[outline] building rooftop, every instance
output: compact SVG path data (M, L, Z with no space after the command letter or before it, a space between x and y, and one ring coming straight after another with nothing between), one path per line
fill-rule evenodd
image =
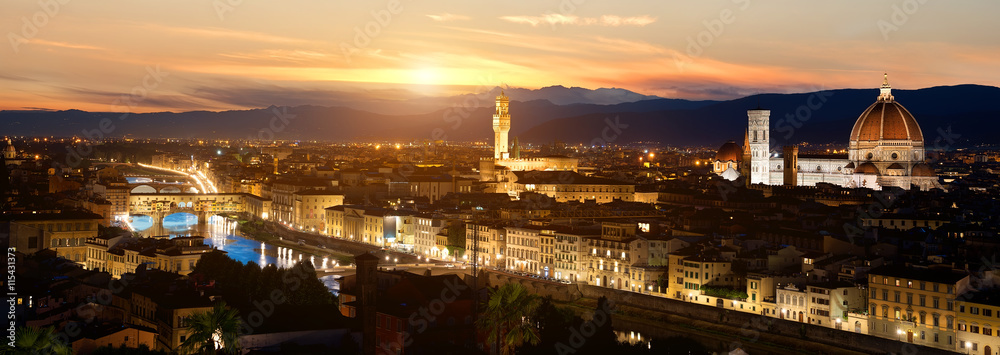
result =
M6 213L0 214L0 221L33 221L56 220L67 220L90 219L94 219L99 220L104 218L101 215L94 213L84 211L72 210L66 210L64 211L58 210L56 211L47 211L44 213Z
M575 172L569 171L514 171L513 173L517 178L517 183L522 184L537 184L576 185L633 185L635 184L608 179L585 176Z
M953 270L949 268L933 268L918 266L880 266L869 271L870 275L884 276L923 281L948 284L953 284L968 276L968 272L959 270Z
M1000 306L1000 288L989 288L991 289L975 290L964 293L958 297L959 300L963 300L968 303L974 303L993 306Z

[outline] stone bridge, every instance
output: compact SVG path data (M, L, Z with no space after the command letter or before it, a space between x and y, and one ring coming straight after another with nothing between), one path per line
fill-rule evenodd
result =
M225 213L239 213L246 212L247 194L236 193L201 194L187 193L132 193L129 198L129 215L148 215L161 224L163 218L174 213L189 213L198 217L199 223L204 223L210 215Z
M127 184L132 194L155 193L196 193L200 192L196 186L190 183L175 184L173 183L148 182L144 183Z

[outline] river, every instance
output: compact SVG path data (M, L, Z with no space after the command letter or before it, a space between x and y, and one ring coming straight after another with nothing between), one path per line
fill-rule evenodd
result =
M220 216L212 216L206 223L198 224L197 216L187 213L175 213L165 217L162 224L154 224L151 216L139 215L132 215L130 225L134 231L144 236L159 236L166 235L170 238L181 236L204 236L206 244L226 252L229 257L242 263L246 263L252 261L262 266L275 265L280 268L287 268L292 266L300 260L310 259L316 268L326 268L336 266L336 261L260 242L245 238L239 234L236 221ZM333 275L318 278L336 295L339 290L339 284Z

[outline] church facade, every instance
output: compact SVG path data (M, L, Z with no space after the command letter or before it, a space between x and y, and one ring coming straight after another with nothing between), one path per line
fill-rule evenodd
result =
M851 188L870 188L876 190L891 186L907 189L913 187L923 190L942 188L933 169L925 161L924 140L921 129L912 114L893 98L886 74L875 103L871 105L859 116L852 130L846 155L798 155L798 147L785 147L779 154L770 144L769 110L759 109L748 110L748 124L743 147L729 141L719 149L713 168L714 172L729 180L734 180L741 176L748 176L747 184L814 186L818 183L828 183Z

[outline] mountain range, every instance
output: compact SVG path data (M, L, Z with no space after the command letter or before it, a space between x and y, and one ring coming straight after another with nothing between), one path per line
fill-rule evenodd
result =
M772 144L813 143L846 143L856 118L877 98L878 89L843 89L791 94L761 94L727 101L694 101L642 95L623 89L589 89L555 86L535 90L508 88L502 90L510 99L511 137L517 136L521 143L545 144L558 140L568 143L607 143L622 144L640 141L657 142L667 145L717 147L729 140L742 141L747 121L746 110L760 107L771 110ZM0 111L3 134L18 136L172 138L287 139L337 141L423 141L427 140L492 141L492 119L494 99L502 89L498 87L482 93L377 104L365 103L356 106L273 106L265 108L216 112L202 111L129 114L72 110L60 111ZM995 134L1000 128L1000 109L993 104L1000 101L1000 88L976 85L957 85L911 90L892 90L894 97L913 114L921 126L926 144L953 147L1000 143Z

